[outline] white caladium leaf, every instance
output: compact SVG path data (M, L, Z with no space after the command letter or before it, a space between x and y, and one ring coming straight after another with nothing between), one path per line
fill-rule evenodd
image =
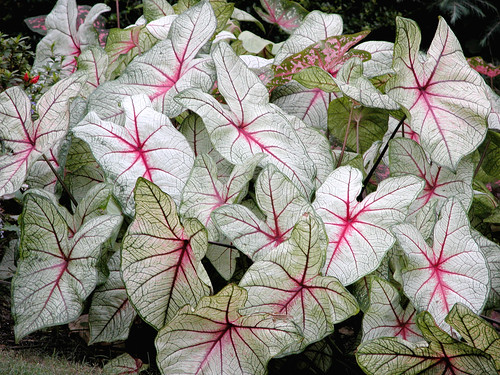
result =
M164 40L168 38L171 25L177 17L177 15L174 14L170 15L164 16L156 20L149 22L146 26L147 30L158 40Z
M375 270L380 264L385 254L394 243L395 239L390 230L393 225L404 221L409 207L423 187L423 181L413 176L386 179L380 183L376 192L370 194L360 203L356 199L362 188L362 173L357 169L348 166L337 168L317 191L313 207L324 222L329 240L326 262L322 272L326 275L337 277L344 285L348 285Z
M228 161L223 157L220 154L213 146L203 121L199 116L194 113L190 113L183 121L179 130L185 136L193 151L195 156L197 157L203 154L208 154L216 164L217 168L217 177L222 181L227 181L233 169L233 164Z
M369 78L384 75L389 73L393 73L392 64L393 57L394 43L385 41L369 41L360 43L356 47L356 49L364 50L370 53L371 59L363 63L363 74Z
M196 87L207 92L213 85L213 78L210 57L195 58L200 50L210 39L215 29L217 22L211 6L206 2L200 2L177 17L171 26L169 39L159 42L148 51L134 59L119 78L101 85L89 98L90 109L96 112L103 120L120 121L123 116L123 109L118 106L124 98L140 93L148 95L156 109L171 117L176 116L182 112L183 107L171 99L178 93L189 87Z
M298 185L305 195L310 195L313 187L312 179L314 178L315 170L313 162L307 157L307 152L299 137L283 113L276 107L269 104L268 91L258 78L233 51L230 46L225 43L219 43L212 53L217 72L218 86L219 90L226 100L227 105L221 104L212 96L195 89L188 89L175 98L183 105L197 113L204 121L214 147L228 160L234 164L240 164L257 153L263 153L268 155L261 163L262 168L268 164L274 164Z
M339 93L328 93L320 89L308 89L297 82L291 81L285 85L279 86L273 91L272 98L272 102L289 114L298 117L308 125L320 129L327 130L327 112L329 103L338 97Z
M378 277L370 277L369 284L369 294L370 304L368 309L363 317L363 341L365 341L380 337L398 337L404 340L415 342L423 340L422 334L416 325L416 310L410 302L404 310L401 304L401 297L396 288L388 282Z
M210 241L218 241L220 236L210 217L211 213L217 208L225 204L240 203L247 191L247 185L253 176L256 167L265 155L263 154L258 154L248 160L243 164L235 166L227 182L225 183L217 179L217 168L210 156L206 154L202 154L196 159L189 178L184 188L182 195L182 199L179 211L182 216L196 218L204 225L208 232Z
M374 108L380 108L388 110L396 110L400 108L399 104L397 103L387 95L378 90L363 73L363 61L357 57L353 57L343 64L336 77L333 77L334 82L338 85L343 94L358 102L364 106Z
M237 264L237 259L240 255L239 251L235 249L231 246L224 246L224 244L229 245L230 241L224 238L220 244L209 244L206 254L206 257L214 267L221 276L228 282L233 276L236 270Z
M131 325L137 315L128 298L125 287L121 277L120 266L120 251L116 251L108 262L109 276L105 283L95 290L89 312L90 337L89 344L100 342L112 342L127 339Z
M228 205L217 208L212 214L212 218L221 232L231 240L238 249L255 261L261 259L290 237L292 229L303 213L311 210L310 205L297 188L286 176L270 165L262 171L257 180L255 186L256 201L261 211L266 217L265 222L244 205Z
M169 4L167 0L143 0L143 12L146 19L149 22L159 19L163 17L176 14L171 4Z
M134 358L127 353L125 353L108 362L103 369L103 375L131 375L138 374L147 369L148 365L143 364L140 359Z
M52 201L38 195L30 194L25 203L21 221L21 239L20 252L21 256L16 274L13 280L13 314L15 321L15 335L17 340L36 330L46 327L67 323L77 318L83 310L83 303L95 287L98 279L97 264L101 251L101 246L121 224L121 217L108 215L99 216L87 221L73 236L68 230L68 225L64 217Z
M418 310L425 310L430 312L439 326L445 329L450 329L443 320L456 302L461 302L477 313L481 311L484 305L490 289L489 272L485 258L471 234L467 215L462 206L456 199L451 198L441 210L440 218L434 227L433 245L429 246L415 227L410 224L403 224L393 227L393 231L405 253L408 260L402 275L404 292Z
M358 313L359 309L356 300L342 285L336 278L320 275L324 264L327 242L327 238L321 221L309 213L305 213L303 217L295 226L291 233L290 238L262 259L252 264L243 277L239 285L247 290L248 298L244 309L240 311L244 314L255 312L264 312L287 315L300 327L304 340L288 350L291 352L303 350L306 346L323 338L334 331L334 325Z
M69 107L70 99L76 96L80 90L84 77L76 74L68 78L60 81L50 88L39 100L36 108L39 118L33 122L31 116L31 102L26 93L17 86L6 90L0 94L0 119L2 123L0 130L1 147L7 151L0 156L0 196L18 191L24 181L28 172L37 159L47 152L67 134L69 120Z
M293 1L285 0L260 0L261 5L263 6L264 10L254 5L254 8L260 18L269 23L278 25L284 32L290 33L300 25L304 17L308 12L299 4Z
M80 201L87 193L91 187L105 181L104 171L101 169L93 156L89 147L83 140L73 137L69 151L66 160L64 181L77 201Z
M439 27L423 62L419 55L421 36L418 27L414 21L397 17L397 33L394 54L393 70L397 73L387 83L385 92L409 112L412 129L419 134L422 147L430 154L431 159L439 164L455 170L461 158L476 149L483 140L487 129L486 124L490 106L484 87L483 79L468 64L462 52L459 42L443 18L439 18Z
M482 252L487 262L490 272L490 278L491 288L488 296L487 305L484 309L491 307L497 308L496 307L500 306L500 245L492 241L485 237L479 232L475 230L472 230L472 235Z
M158 330L169 322L181 307L187 304L195 305L202 297L210 294L211 290L209 278L201 263L207 247L207 233L197 219L188 219L181 225L174 202L171 197L160 190L157 186L140 177L135 188L136 215L123 240L121 265L122 275L130 301L143 319Z
M122 106L125 112L124 126L117 125L111 122L101 120L97 114L90 112L80 124L73 129L73 134L88 143L93 153L110 181L114 183L114 193L122 205L125 213L132 214L134 206L132 193L138 177L143 177L153 182L170 195L176 203L180 203L181 194L194 162L194 156L184 136L175 129L168 118L151 107L151 103L145 94L125 98Z
M294 30L292 34L284 43L278 52L275 57L274 64L279 64L287 57L301 51L312 44L336 35L341 35L343 31L343 22L341 16L336 14L327 14L316 10L309 13L304 19L301 25Z
M134 25L124 29L114 28L110 30L107 40L105 50L109 61L108 72L111 79L121 74L128 64L137 56L147 51L158 41L144 25Z
M491 356L483 351L468 345L455 339L437 327L431 315L424 311L417 316L417 324L429 344L425 346L420 343L414 343L398 338L380 338L368 341L359 346L356 353L357 362L366 374L374 375L391 374L474 374L496 374L496 369Z
M109 61L108 56L102 48L98 46L92 46L85 49L78 58L78 70L87 73L87 79L80 94L86 98L100 85L104 83L107 79L106 75Z
M491 355L491 356L495 362L496 370L500 372L500 335L493 326L482 319L466 306L460 303L456 303L446 318L446 322L459 332L463 339L470 345Z
M436 163L431 164L421 146L413 140L406 138L396 138L391 141L389 148L390 170L392 176L414 175L421 178L426 182L424 188L410 208L409 214L412 215L425 206L435 201L438 213L448 198L455 197L461 203L465 210L468 210L472 202L473 193L472 188L472 182L474 170L474 165L470 157L463 158L458 164L455 172L446 167L437 166Z
M235 375L242 374L265 374L267 363L271 358L281 353L294 342L300 340L294 324L281 316L269 314L260 314L242 315L237 311L244 306L247 298L246 290L230 283L216 295L202 298L195 309L186 306L159 332L155 342L158 354L157 361L160 370L166 374L230 374Z
M103 13L112 9L103 3L96 4L91 8L82 24L78 24L77 20L78 16L78 10L75 0L58 0L54 8L47 16L45 20L45 25L47 33L37 46L35 60L33 66L33 70L40 70L46 64L50 62L53 56L64 56L62 67L62 74L67 75L76 71L76 59L84 48L91 45L99 45L98 35L93 26L94 21Z

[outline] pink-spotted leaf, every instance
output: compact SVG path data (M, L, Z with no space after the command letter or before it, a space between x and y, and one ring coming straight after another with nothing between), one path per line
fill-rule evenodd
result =
M369 31L348 35L332 36L324 40L318 42L293 55L286 58L280 63L274 66L274 76L270 83L272 87L282 85L292 80L294 74L296 74L306 68L314 66L318 67L329 73L334 77L345 62L352 57L356 56L364 60L368 60L370 56L369 52L358 50L350 50L354 45L367 36Z
M283 61L287 57L303 50L309 46L320 41L336 35L341 35L343 30L343 24L341 16L337 14L327 14L316 10L309 13L303 20L302 24L292 32L292 34L289 38L285 40L283 44L277 53L274 60L274 64L277 65Z

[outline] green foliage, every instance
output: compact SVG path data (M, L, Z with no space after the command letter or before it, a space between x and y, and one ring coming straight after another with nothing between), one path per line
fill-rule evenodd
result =
M22 83L25 73L29 73L31 69L31 65L34 55L31 45L29 44L30 38L25 36L19 35L15 37L10 37L6 34L0 33L0 92L9 87L18 85Z

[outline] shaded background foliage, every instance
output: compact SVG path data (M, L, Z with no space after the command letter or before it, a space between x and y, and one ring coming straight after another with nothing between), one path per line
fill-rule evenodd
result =
M439 15L444 16L461 42L466 56L481 55L484 59L497 65L500 63L500 13L491 0L384 0L336 0L330 1L301 0L296 1L309 11L316 10L339 14L343 17L345 33L354 33L363 30L373 30L367 39L378 40L393 40L395 31L395 16L400 15L414 20L421 26L423 37L423 46L429 43L434 33ZM33 34L21 20L25 18L49 13L55 4L56 0L1 0L1 7L9 10L0 14L0 31L11 36L20 34L32 36L34 46L41 37ZM119 0L121 25L130 25L142 14L142 0ZM105 3L112 8L112 13L106 14L109 28L116 27L116 0L83 0L78 2L79 5L93 5L99 2ZM253 4L258 5L259 1L236 0L234 5L255 15ZM278 40L283 39L278 29L268 25L268 38ZM263 34L257 28L254 33Z

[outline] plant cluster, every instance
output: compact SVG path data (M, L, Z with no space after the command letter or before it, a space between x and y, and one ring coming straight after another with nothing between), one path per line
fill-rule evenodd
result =
M500 335L481 315L494 322L494 309L500 307L500 247L497 236L500 214L497 186L500 179L500 98L480 74L495 78L500 69L477 57L467 61L451 28L441 17L433 40L426 54L420 50L421 32L413 20L397 17L395 41L364 41L369 31L345 35L342 16L307 10L289 0L263 0L256 9L261 19L278 27L288 36L281 42L267 40L243 28L248 21L265 30L261 20L225 1L143 0L143 15L127 28L104 30L101 15L111 9L104 4L78 8L74 0L60 0L42 21L45 36L37 46L32 76L57 65L58 77L34 100L18 85L0 93L0 196L22 200L18 247L13 242L0 266L15 271L11 281L16 341L40 329L73 322L85 313L89 323L89 344L126 340L134 322L140 319L155 329L156 366L164 374L265 374L273 357L272 371L281 372L295 353L308 373L323 374L338 366L333 355L335 327L353 317L363 320L354 350L349 353L366 374L468 373L493 374L500 370ZM107 364L105 374L140 373L147 365L126 353Z

